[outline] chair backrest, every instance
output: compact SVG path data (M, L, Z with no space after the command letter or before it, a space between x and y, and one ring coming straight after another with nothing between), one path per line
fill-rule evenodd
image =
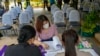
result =
M83 11L89 11L89 8L91 4L90 0L85 0L82 2L83 6Z
M80 15L78 11L76 10L71 10L70 14L69 15L69 22L80 22Z
M16 8L13 8L11 9L13 13L14 13L16 17L18 16Z
M29 24L30 23L30 19L28 19L28 14L24 11L20 13L22 14L19 15L19 24Z
M92 2L90 7L89 10L90 11L92 11L92 9L96 10L100 10L100 8L99 3L95 2Z
M11 16L8 12L4 14L3 13L2 20L2 24L5 25L12 25L13 23L13 21Z
M17 14L21 13L21 8L18 6L15 7L15 8L17 12Z
M64 23L65 22L64 19L64 15L63 11L56 11L54 15L54 23Z
M68 4L64 4L62 8L62 10L65 14L68 7L69 7Z
M66 17L69 18L69 14L71 10L75 10L74 9L73 7L68 7L66 11Z
M18 15L16 9L14 8L8 11L9 13L10 14L11 14L12 19L16 19Z
M51 10L52 10L57 7L54 3L52 6L51 4Z
M52 12L52 15L56 14L55 13L55 12L61 10L58 8L54 8Z
M11 11L6 12L10 15L11 15L11 19L14 20L12 19L16 19L16 18L15 14Z
M25 10L26 14L27 12L28 18L31 22L32 19L31 12L27 10Z
M34 17L34 13L33 8L32 6L29 6L25 9L28 11L30 11L31 15L31 17Z

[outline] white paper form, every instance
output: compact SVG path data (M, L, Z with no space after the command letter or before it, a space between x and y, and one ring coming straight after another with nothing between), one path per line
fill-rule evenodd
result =
M89 52L92 56L100 56L92 49L79 49L79 51Z
M49 45L49 49L45 51L47 51L48 52L44 55L47 56L54 56L58 53L64 52L64 48L62 48L58 50L55 49L53 45L54 44L53 41L45 41L47 42L43 42Z

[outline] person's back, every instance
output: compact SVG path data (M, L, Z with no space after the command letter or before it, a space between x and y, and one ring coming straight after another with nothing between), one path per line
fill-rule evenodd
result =
M7 47L7 49L4 56L37 56L41 56L41 53L38 47L29 45L30 46L25 46L25 44L17 44L19 45L14 45ZM8 55L8 54L9 54L10 55Z
M36 32L34 28L32 26L28 25L25 25L20 28L19 35L17 41L18 39L18 44L14 45L12 45L8 46L5 52L4 56L42 56L42 54L40 50L41 49L34 45L34 44Z
M76 50L77 56L92 56L90 53L86 52L82 52L78 50ZM65 56L65 53L59 53L55 56Z
M65 50L65 52L61 53L59 53L55 56L91 56L91 54L89 53L82 52L78 50L76 46L79 42L79 38L77 32L76 31L72 29L67 29L69 30L64 31L62 35L62 42L64 46Z

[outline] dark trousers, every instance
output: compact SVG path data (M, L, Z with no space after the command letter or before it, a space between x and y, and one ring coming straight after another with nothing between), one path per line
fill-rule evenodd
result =
M61 2L57 2L57 6L61 9L62 5L62 0Z
M44 1L44 10L47 6L48 9L48 1Z
M18 2L18 6L21 6L21 10L22 8L22 3L20 2Z

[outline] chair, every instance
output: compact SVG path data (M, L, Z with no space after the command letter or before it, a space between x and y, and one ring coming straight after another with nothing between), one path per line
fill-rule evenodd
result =
M69 23L69 27L75 28L76 27L80 27L80 15L78 11L76 10L71 10L70 14L69 15L69 21L68 19Z
M16 6L15 9L18 15L18 17L21 12L21 8L18 6Z
M51 7L51 14L53 14L54 10L55 9L59 9L54 3Z
M58 25L56 26L59 27L66 27L65 20L64 19L64 15L63 11L59 10L61 11L56 11L54 15L54 24Z
M13 20L14 25L18 20L18 14L16 8L12 8L12 9L8 11L11 16Z
M2 16L2 26L0 26L0 30L6 33L3 33L6 35L7 33L8 35L7 30L13 30L15 34L15 31L12 25L13 25L13 21L11 16L8 12L6 13Z
M52 6L51 4L51 9L55 8L56 6L54 3Z
M27 10L25 10L26 14L27 12L28 18L30 21L31 23L32 19L31 12Z
M69 4L64 4L62 8L62 12L63 11L65 15L64 15L66 18L66 11L69 6L67 5Z
M55 12L61 10L58 8L54 8L52 12L52 15L56 14L55 13Z
M33 8L32 6L29 6L25 9L28 11L30 11L31 17L34 17L34 13Z
M9 13L13 15L11 16L14 17L13 20L16 20L18 15L17 12L18 11L14 8L13 7L10 11L9 9Z
M24 25L30 24L30 20L27 13L24 11L20 13L22 14L19 15L19 27L22 27Z
M14 20L16 19L16 16L14 12L10 10L11 11L6 12L10 14L8 15L11 15L11 19Z
M93 9L97 11L99 11L100 9L100 7L98 3L96 2L92 2L89 8L89 11L93 11L91 10Z
M13 23L13 21L11 15L9 13L5 13L2 17L2 24L5 25L12 25Z
M68 7L66 11L66 18L68 19L69 18L69 14L71 10L75 10L74 9L73 7Z
M90 0L85 0L82 2L83 6L83 10L84 12L88 12L89 10L89 8L91 4Z
M51 6L51 12L54 8L58 7L54 4L52 5Z

